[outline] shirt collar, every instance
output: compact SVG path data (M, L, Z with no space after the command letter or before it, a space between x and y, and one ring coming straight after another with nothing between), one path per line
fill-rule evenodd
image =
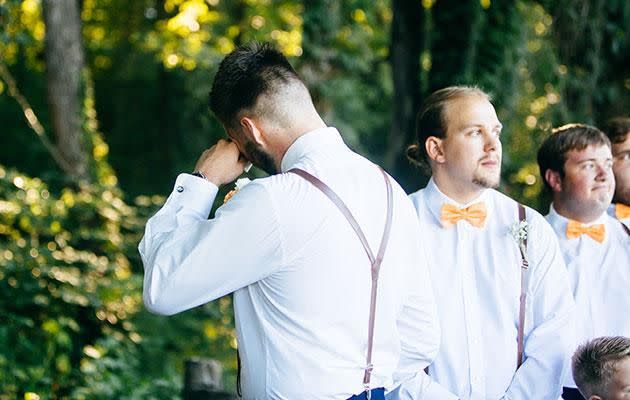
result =
M347 148L340 134L336 128L332 127L325 127L310 131L302 135L292 143L286 152L281 162L281 171L286 172L298 163L299 160L305 155L313 152L336 147L340 147Z
M437 220L439 221L441 217L441 208L446 203L452 204L458 208L465 208L473 204L480 202L484 202L486 206L487 214L489 217L491 215L492 207L492 196L489 195L490 191L489 189L484 189L478 197L467 203L463 204L452 199L442 192L440 191L432 176L425 189L425 200L428 207Z

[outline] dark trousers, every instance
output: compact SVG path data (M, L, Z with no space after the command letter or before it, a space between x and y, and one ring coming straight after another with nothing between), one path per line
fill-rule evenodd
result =
M384 393L384 388L376 388L371 390L371 399L374 400L385 400ZM348 400L366 400L367 398L366 392L362 392L361 394L355 395L349 398Z
M585 400L584 398L578 390L579 389L564 387L563 388L562 398L565 400Z

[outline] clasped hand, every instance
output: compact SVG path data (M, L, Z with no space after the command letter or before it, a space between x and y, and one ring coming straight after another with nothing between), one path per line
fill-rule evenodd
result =
M203 152L196 164L195 171L199 171L206 175L208 180L218 186L231 182L243 173L244 169L248 162L241 154L236 144L227 140L221 139L214 145Z

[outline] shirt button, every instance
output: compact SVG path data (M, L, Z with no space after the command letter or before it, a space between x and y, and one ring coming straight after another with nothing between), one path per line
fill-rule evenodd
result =
M184 187L182 186L177 186L176 190L178 193L182 193L184 191Z

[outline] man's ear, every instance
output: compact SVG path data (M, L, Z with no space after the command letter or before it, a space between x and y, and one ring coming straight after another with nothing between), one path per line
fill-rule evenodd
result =
M444 152L442 146L443 140L437 137L433 136L429 136L425 142L425 147L428 157L432 160L438 163L443 163L445 160Z
M603 400L603 398L597 395L594 395L590 396L588 400Z
M551 170L552 169L546 169L544 178L551 188L553 192L561 192L562 190L562 179L559 172Z
M259 127L259 125L254 119L247 117L242 117L240 120L240 124L248 139L254 142L259 145L264 144L264 136L262 132Z

